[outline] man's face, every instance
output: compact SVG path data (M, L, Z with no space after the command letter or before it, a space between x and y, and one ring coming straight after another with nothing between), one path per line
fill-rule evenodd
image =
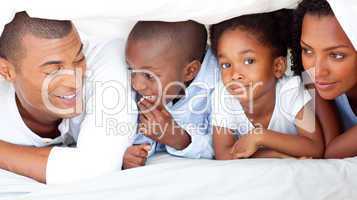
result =
M129 39L126 50L126 59L129 66L132 71L132 86L140 95L153 98L151 99L160 100L164 104L176 97L184 87L185 74L184 71L184 64L179 62L177 57L180 55L175 54L169 45L162 44L166 42L140 41L130 41Z
M22 40L22 46L25 52L25 56L18 61L15 69L16 75L13 81L16 91L17 96L24 108L31 111L36 110L46 114L55 119L66 118L72 117L79 114L82 110L82 79L86 68L85 57L81 50L83 46L75 29L73 29L67 36L57 39L47 39L36 37L29 33L24 36Z

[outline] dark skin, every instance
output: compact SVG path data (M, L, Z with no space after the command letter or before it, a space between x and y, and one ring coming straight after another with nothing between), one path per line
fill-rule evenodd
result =
M143 96L148 98L143 98L138 104L139 110L141 111L139 117L141 132L148 137L158 142L172 147L178 150L184 150L191 142L191 137L185 130L179 127L164 106L175 99L182 97L182 92L186 86L186 84L194 79L199 71L201 64L197 59L189 62L183 61L181 53L177 51L171 41L167 41L162 38L158 44L157 39L139 40L132 40L129 38L127 43L126 54L126 60L131 70L133 70L132 77L132 86L136 92ZM142 166L146 163L147 154L150 149L148 145L135 145L128 148L124 156L123 167L125 169L132 167ZM146 155L142 157L144 149L146 151ZM145 70L145 72L141 71L134 70Z
M252 33L237 28L223 33L218 43L217 51L219 63L222 69L222 78L224 84L231 95L237 95L245 112L252 121L256 124L260 124L261 127L253 129L250 134L246 134L236 141L232 134L232 130L220 130L215 127L213 137L216 159L236 159L252 157L265 157L274 158L297 157L321 157L323 152L323 139L321 133L320 127L311 109L308 104L297 114L296 119L297 135L284 134L266 129L270 122L275 105L275 86L277 79L281 78L285 72L286 68L286 62L284 57L273 57L273 48L261 44ZM250 107L250 103L253 98L253 111ZM258 150L261 146L265 147L268 150ZM230 83L237 83L238 87ZM251 91L253 95L247 95ZM312 125L316 128L311 130ZM250 83L253 87L248 87ZM256 87L253 86L260 83Z
M304 18L301 37L302 57L304 68L310 72L315 80L315 86L320 96L326 100L333 100L337 97L345 93L353 110L357 114L357 60L357 53L344 31L334 16L323 16L319 17L314 15L307 14ZM357 146L355 142L357 139L357 126L355 126L340 135L341 132L335 132L332 140L327 146L325 154L325 158L343 158L357 156ZM325 123L337 123L329 121Z
M82 82L77 80L81 80L86 68L85 58L82 52L82 44L78 34L74 28L67 36L57 39L48 39L40 38L28 33L22 39L22 45L27 54L20 60L7 60L0 57L0 74L8 81L14 85L16 92L16 101L21 117L30 130L41 137L54 138L59 135L58 126L62 119L73 117L79 114L82 106L81 95ZM10 144L0 141L0 168L22 175L32 178L41 182L46 182L46 166L51 147L45 148L26 147ZM76 74L60 75L52 79L44 91L41 90L46 80L62 70L78 70ZM42 95L47 95L47 103L43 100ZM51 105L58 109L52 109Z

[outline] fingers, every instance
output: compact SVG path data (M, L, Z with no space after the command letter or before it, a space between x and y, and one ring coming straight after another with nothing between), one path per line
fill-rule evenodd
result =
M143 100L138 103L139 111L140 109L140 114L147 118L147 119L151 120L155 120L155 116L154 115L150 109L154 109L147 103L143 103L148 101L144 99L145 100Z
M158 107L153 108L154 104L153 104L149 101L145 99L140 102L140 106L141 106L147 110L149 112L142 113L150 119L156 121L160 121L162 117L162 114L158 108Z
M148 154L151 148L151 146L147 144L141 144L143 145L138 145L132 146L128 148L124 155L123 162L123 168L126 169L142 166L144 166L146 162Z

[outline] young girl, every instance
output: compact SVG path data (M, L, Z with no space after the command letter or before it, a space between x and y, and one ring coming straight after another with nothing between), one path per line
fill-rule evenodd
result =
M325 154L325 158L341 158L357 156L357 59L357 54L356 50L338 22L329 4L326 0L305 0L300 3L295 13L295 27L293 33L294 38L292 55L293 54L294 71L300 75L305 69L314 81L316 90L323 99L328 100L334 100L339 110L339 118L344 126L344 133L334 138L331 138L332 141L328 143Z
M291 10L281 10L274 12L241 16L214 25L210 28L212 47L218 59L221 69L221 82L216 88L213 95L213 105L212 124L214 125L213 138L216 159L235 159L253 157L273 157L277 158L288 157L309 157L318 158L323 155L324 147L320 126L315 117L313 109L312 98L301 82L299 77L289 77L285 76L287 65L286 59L289 34L289 25L291 17Z

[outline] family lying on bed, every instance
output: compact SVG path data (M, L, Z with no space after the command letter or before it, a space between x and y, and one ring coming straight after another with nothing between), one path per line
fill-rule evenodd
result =
M0 168L49 183L60 183L75 173L80 174L75 180L91 177L111 171L144 166L148 158L156 152L164 151L175 156L197 159L201 158L223 160L247 158L342 158L357 156L357 52L339 24L326 0L303 0L295 11L285 9L272 12L240 16L210 26L210 47L207 46L207 32L205 26L194 21L174 22L140 21L132 28L122 52L118 41L114 40L100 50L97 56L82 52L83 46L75 29L69 21L46 20L31 18L24 13L17 14L14 20L6 26L0 40L0 74L14 86L1 95L0 104L1 109L0 124L6 133L0 133ZM95 80L109 81L115 76L122 81L128 81L121 71L117 71L125 61L128 66L131 86L136 93L135 99L139 110L137 118L129 114L120 115L120 119L138 126L133 137L119 137L123 142L108 135L90 132L90 124L96 123L87 110L64 113L55 113L46 107L41 94L41 88L46 77L54 75L64 69L80 71L80 81L67 74L51 83L48 88L53 104L63 109L87 107L87 102L78 101L80 95L90 97L77 92L89 82L84 72L90 69L104 74L95 75ZM287 56L289 49L292 55L292 69L295 75L287 75L288 66ZM51 147L51 145L67 144L77 141L77 151L72 151L70 147ZM92 61L103 55L102 62ZM42 63L38 68L36 64Z

